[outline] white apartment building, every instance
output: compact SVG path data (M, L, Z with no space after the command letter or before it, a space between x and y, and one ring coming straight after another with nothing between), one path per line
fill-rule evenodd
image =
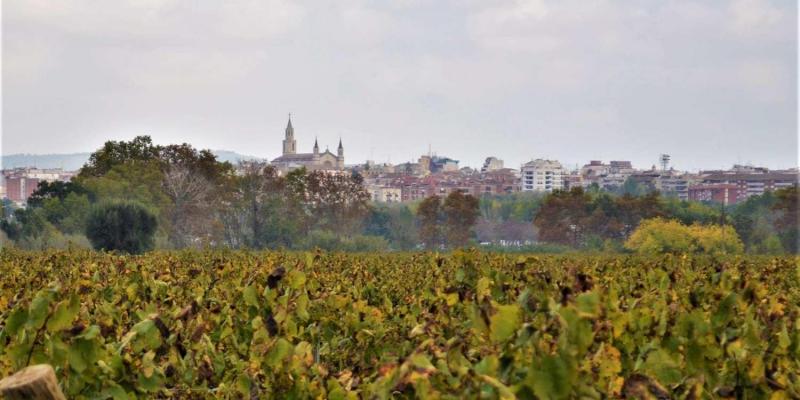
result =
M402 201L402 192L401 188L377 185L368 185L366 189L370 194L373 202L390 203L398 203Z
M567 173L558 161L550 160L536 159L521 166L521 191L542 191L551 192L551 191L564 188L564 178Z

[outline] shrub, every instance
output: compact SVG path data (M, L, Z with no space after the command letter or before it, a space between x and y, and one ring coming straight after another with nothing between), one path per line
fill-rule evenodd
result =
M679 253L705 253L714 255L743 253L744 247L735 230L728 226L700 225L686 226L677 221L654 218L642 222L625 243L626 249L642 254Z
M732 226L706 225L708 226L694 225L690 227L691 235L697 244L697 251L700 252L714 255L729 254L741 254L744 250L744 246L735 230Z
M143 206L136 203L107 203L98 206L92 210L87 220L86 235L96 250L119 251L135 254L152 249L154 245L154 236L157 226L156 217Z

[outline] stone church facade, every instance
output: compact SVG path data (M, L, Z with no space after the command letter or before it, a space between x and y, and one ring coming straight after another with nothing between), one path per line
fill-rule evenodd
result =
M289 171L293 169L304 167L308 170L344 170L344 153L342 143L340 138L336 155L327 149L323 152L319 152L319 146L316 139L314 145L312 153L297 153L296 141L294 137L294 131L290 116L285 132L285 138L283 141L283 152L281 156L271 161L271 164L281 171Z

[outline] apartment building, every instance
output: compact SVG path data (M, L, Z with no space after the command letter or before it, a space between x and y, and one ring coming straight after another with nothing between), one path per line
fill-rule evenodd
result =
M59 168L50 169L28 168L16 168L2 171L5 182L5 192L4 197L16 203L21 204L25 203L30 195L37 189L40 182L69 181L76 173L65 171Z
M738 200L740 201L748 197L760 195L767 191L771 191L796 185L800 182L798 173L790 171L784 171L780 172L733 173L714 173L703 177L703 184L729 184L736 185L738 193Z
M537 159L522 165L520 172L521 174L521 183L520 187L522 192L539 191L550 192L554 190L559 190L564 188L564 176L567 174L563 167L558 161L550 160Z
M402 189L398 187L392 187L381 185L370 185L366 186L366 191L370 194L372 201L376 202L385 203L398 203L402 201Z

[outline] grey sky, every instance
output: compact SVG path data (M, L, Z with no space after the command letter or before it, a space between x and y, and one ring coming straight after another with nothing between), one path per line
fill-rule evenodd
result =
M738 161L783 168L797 165L797 2L785 0L652 1L532 0L377 1L180 0L2 0L3 122L2 153L55 153L91 151L110 139L128 139L138 134L150 134L157 143L189 142L201 148L226 149L268 158L278 157L287 113L292 113L300 151L310 151L315 136L333 149L341 135L348 164L371 158L396 163L416 158L430 147L436 152L477 167L487 155L496 155L513 168L532 158L554 158L570 165L594 159L628 159L641 168L655 163L659 153L670 153L677 168L726 167Z

